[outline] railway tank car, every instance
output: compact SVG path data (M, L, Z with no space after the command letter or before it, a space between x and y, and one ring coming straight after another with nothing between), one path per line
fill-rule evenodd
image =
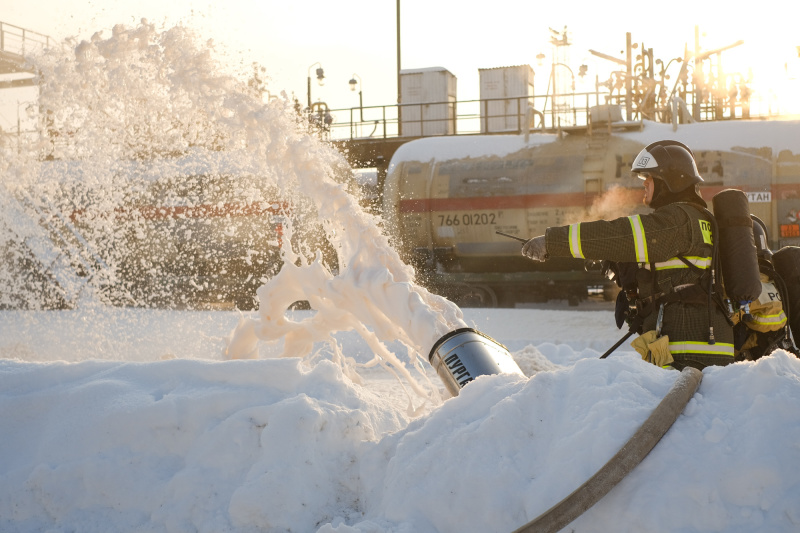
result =
M257 289L283 266L282 244L287 241L295 253L311 262L319 249L324 264L334 272L338 270L338 252L329 240L310 201L280 190L274 182L260 173L259 169L234 153L195 150L181 156L143 161L116 162L110 168L93 161L43 161L36 164L36 181L0 196L0 308L25 309L72 308L87 293L107 304L122 306L192 309L219 308L255 309ZM344 182L350 175L336 176Z
M525 239L542 234L550 226L650 212L642 203L642 185L629 171L634 157L644 146L658 139L676 139L693 148L704 183L701 191L707 201L723 188L736 188L747 192L752 213L769 224L772 248L800 244L797 217L800 210L800 120L743 121L739 120L673 125L650 122L600 123L553 134L460 136L424 138L401 145L390 162L383 194L383 215L386 228L404 259L416 268L420 282L463 305L513 306L519 303L566 299L574 306L595 290L612 299L617 289L603 276L598 265L576 260L549 261L541 266L520 256L521 243L497 232Z

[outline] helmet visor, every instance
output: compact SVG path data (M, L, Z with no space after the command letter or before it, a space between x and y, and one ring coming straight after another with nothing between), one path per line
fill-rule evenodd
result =
M655 178L659 177L649 172L636 172L635 174L639 179L644 181L648 178Z

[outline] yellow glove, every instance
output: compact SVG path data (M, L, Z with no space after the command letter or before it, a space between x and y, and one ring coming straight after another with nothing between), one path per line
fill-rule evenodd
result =
M638 337L630 344L636 351L642 355L642 359L662 367L671 364L674 360L669 349L669 337L666 335L656 338L656 330L649 330Z

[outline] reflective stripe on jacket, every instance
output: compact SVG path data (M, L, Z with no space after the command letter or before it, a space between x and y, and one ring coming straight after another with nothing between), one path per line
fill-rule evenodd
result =
M777 314L765 315L757 312L752 314L753 320L747 323L748 327L760 331L776 331L785 326L787 322L787 317L781 309Z
M656 270L665 270L679 268L691 268L686 263L679 258L675 257L663 262L659 262L655 263ZM708 257L684 257L688 262L699 268L704 270L711 267L712 259L709 255ZM645 264L643 268L650 269L650 264Z
M681 342L669 342L669 347L670 353L674 355L683 354L698 354L734 357L734 345L731 343L724 343L718 342L712 345L706 342L690 341L683 341Z

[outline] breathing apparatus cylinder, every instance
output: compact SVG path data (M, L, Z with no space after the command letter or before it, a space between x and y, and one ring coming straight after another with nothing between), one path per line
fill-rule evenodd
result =
M460 328L445 335L435 343L429 355L429 360L447 389L453 396L457 396L461 388L479 376L506 373L525 375L511 356L506 347L496 341L487 335L471 328Z
M784 299L783 304L785 313L788 315L790 329L796 346L799 341L797 337L800 336L800 247L792 246L787 246L775 252L772 257L773 264L778 275L782 280L788 294L782 295Z
M749 314L749 303L760 296L762 288L760 278L757 251L754 240L753 223L749 211L749 203L745 194L741 190L727 189L715 195L712 200L714 213L719 233L715 238L719 251L723 281L727 297L742 308L747 316Z

